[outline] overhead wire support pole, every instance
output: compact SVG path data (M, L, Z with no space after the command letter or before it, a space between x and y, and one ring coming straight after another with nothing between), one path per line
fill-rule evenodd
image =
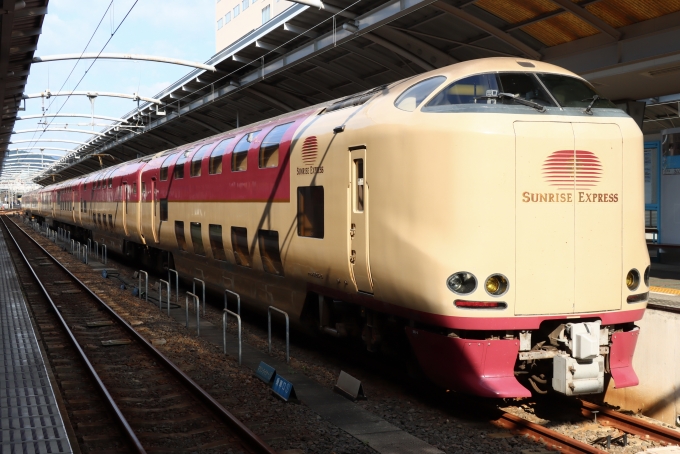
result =
M172 64L197 68L213 72L217 71L214 66L202 63L172 58L157 56L134 54L112 53L84 53L82 54L65 54L36 57L32 58L32 63L37 63L53 61L58 61L80 59L95 59L99 60L104 59L128 60L139 61L147 61Z

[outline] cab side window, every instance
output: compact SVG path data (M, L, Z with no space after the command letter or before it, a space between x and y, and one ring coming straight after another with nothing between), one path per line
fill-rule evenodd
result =
M398 109L411 112L415 110L422 102L426 98L447 79L443 76L437 76L419 82L409 88L405 91L396 99L394 104Z

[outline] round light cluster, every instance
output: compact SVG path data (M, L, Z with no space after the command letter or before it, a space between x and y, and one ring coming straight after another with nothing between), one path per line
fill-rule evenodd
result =
M447 280L447 287L453 292L457 294L464 295L469 294L475 291L477 287L477 279L472 273L466 272L458 272L451 275ZM492 296L499 296L505 294L509 287L509 281L504 275L496 273L490 276L484 281L484 288L487 293Z
M627 286L629 290L633 291L637 289L639 285L640 281L640 274L636 269L632 269L627 273L626 280L626 286Z
M472 274L468 272L459 272L450 276L447 280L447 285L450 290L455 293L460 294L468 294L472 292L476 289L477 285L477 281L476 277Z
M506 277L500 274L495 274L488 277L485 283L485 289L489 295L495 296L499 296L505 294L508 288L508 281Z

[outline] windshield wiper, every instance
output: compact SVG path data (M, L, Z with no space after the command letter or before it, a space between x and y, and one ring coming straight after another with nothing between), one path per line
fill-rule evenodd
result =
M581 100L581 102L590 101L591 101L584 111L584 113L589 114L587 115L592 115L592 108L594 105L598 100L609 101L607 98L604 98L598 95L594 95L592 98L588 98Z
M495 95L488 95L475 98L475 102L481 99L508 99L512 100L517 103L534 108L540 112L545 112L546 110L545 106L532 101L526 100L516 95L509 93L505 93L501 92Z

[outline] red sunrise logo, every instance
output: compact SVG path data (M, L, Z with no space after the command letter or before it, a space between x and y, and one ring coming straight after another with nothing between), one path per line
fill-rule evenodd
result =
M596 155L588 151L580 150L561 150L553 153L546 159L543 165L543 174L546 181L549 185L554 186L561 190L588 190L597 185L601 177L602 171L602 167L600 162Z

